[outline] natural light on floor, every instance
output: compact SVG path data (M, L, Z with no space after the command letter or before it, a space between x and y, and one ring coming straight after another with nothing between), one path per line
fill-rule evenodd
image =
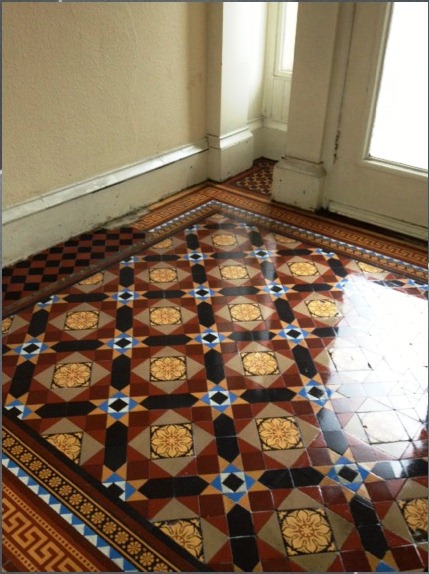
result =
M393 12L387 46L369 153L372 158L377 158L393 163L398 163L426 170L428 169L428 2L394 2Z

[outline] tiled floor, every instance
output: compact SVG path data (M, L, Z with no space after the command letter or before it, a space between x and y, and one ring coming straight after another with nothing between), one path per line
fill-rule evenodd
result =
M334 241L328 249L300 240L286 225L214 202L209 209L175 220L156 243L55 293L4 319L3 391L6 416L48 443L48 449L63 453L69 465L134 514L148 519L152 525L214 571L425 571L427 565L427 284L391 272L385 257L336 255ZM115 545L133 561L125 539ZM131 564L151 570L141 554ZM15 299L12 279L4 297ZM86 517L96 525L96 512Z

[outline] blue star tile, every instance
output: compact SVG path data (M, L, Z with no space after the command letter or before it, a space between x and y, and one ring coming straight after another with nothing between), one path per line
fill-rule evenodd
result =
M131 398L127 396L120 392L118 392L112 397L111 397L101 404L99 408L104 412L108 414L114 418L118 420L131 411L136 407L138 403Z
M235 394L228 391L217 385L202 397L202 401L216 410L220 412L224 411L238 398Z
M20 401L18 400L14 400L14 401L5 406L5 409L9 411L14 411L18 419L23 420L25 420L28 416L32 414L33 411L30 409Z
M323 407L333 394L333 391L321 384L311 380L299 391L298 395L310 400L320 406Z
M215 292L207 287L203 286L204 285L199 285L199 286L189 292L190 295L199 300L203 300L204 301L210 297L215 294Z
M136 293L127 289L123 289L123 290L113 295L112 294L112 298L120 303L127 304L133 301L139 297L140 296Z
M106 343L109 347L117 351L122 354L126 353L138 344L138 340L127 334L122 333Z
M289 325L279 332L279 335L293 342L298 343L304 340L310 333L300 328L293 325Z
M269 282L263 289L265 292L269 294L274 296L279 297L283 296L289 289L289 288L278 283L273 282Z
M203 260L207 258L207 256L201 252L195 250L185 255L185 259L191 262L197 262Z
M103 485L109 490L114 493L122 500L126 500L134 493L136 489L130 484L121 477L115 473L114 473L103 481Z
M59 301L61 299L55 295L53 295L36 303L36 307L37 306L41 308L45 308Z
M47 345L35 338L27 341L22 345L15 348L14 351L22 357L27 360L32 358L49 348Z
M344 487L356 493L369 474L369 472L358 464L355 463L349 460L345 457L340 457L336 464L329 470L327 476Z
M253 251L253 255L259 259L265 260L269 258L272 254L272 252L264 249L260 249L260 248Z
M223 472L214 479L211 484L213 486L223 494L235 502L237 502L242 498L255 482L253 478L241 471L233 465L228 465Z
M196 336L196 340L210 348L216 347L219 343L225 339L225 336L212 330L208 328L200 335Z

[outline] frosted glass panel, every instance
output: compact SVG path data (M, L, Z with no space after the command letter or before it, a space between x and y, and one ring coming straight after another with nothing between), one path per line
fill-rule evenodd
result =
M428 170L428 2L394 2L393 10L376 110L369 152L371 157Z
M283 23L281 52L280 71L292 72L293 66L295 42L298 7L298 2L283 2Z

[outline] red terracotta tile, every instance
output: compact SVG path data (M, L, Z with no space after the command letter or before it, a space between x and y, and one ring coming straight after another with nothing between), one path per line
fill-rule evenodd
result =
M346 572L369 572L372 570L364 551L359 551L354 551L341 552L341 556Z
M369 495L373 502L388 501L392 500L393 498L392 494L388 486L383 480L379 482L370 482L366 483L366 487Z
M254 512L266 510L272 510L274 506L274 502L270 491L264 491L249 491L248 495L251 508L253 513Z
M332 504L343 504L347 502L343 490L342 486L322 486L321 489L322 495L326 505L329 506Z
M423 564L419 554L414 546L410 545L396 548L392 548L392 553L398 566L401 571L406 570L411 570L419 568L422 568Z
M200 512L202 517L213 516L219 516L224 514L225 510L223 502L223 494L211 494L209 495L204 495L199 497L200 508Z

